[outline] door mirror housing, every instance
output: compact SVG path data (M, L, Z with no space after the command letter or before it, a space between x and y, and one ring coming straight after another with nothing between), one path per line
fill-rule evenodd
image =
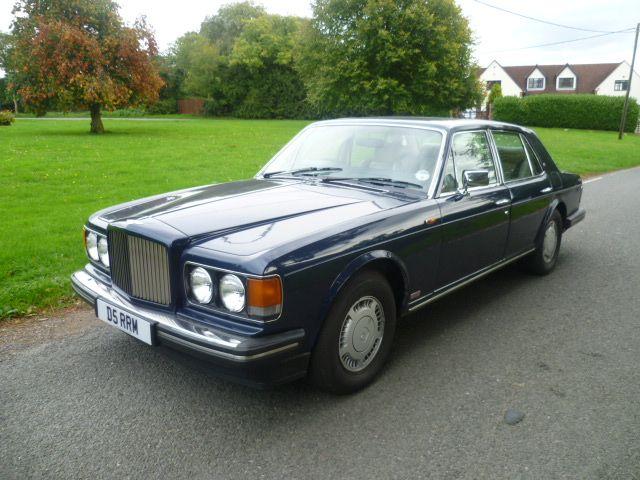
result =
M463 187L465 191L473 187L477 187L488 186L490 182L489 179L489 170L465 170L463 173Z

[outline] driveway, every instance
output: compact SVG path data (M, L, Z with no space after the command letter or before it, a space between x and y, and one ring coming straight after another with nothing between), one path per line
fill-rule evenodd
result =
M500 271L414 314L400 324L391 361L379 381L361 393L338 398L318 392L301 382L270 391L257 391L220 380L171 359L161 350L147 347L94 319L89 309L36 323L34 329L8 323L0 328L0 478L310 478L359 479L416 478L559 479L640 478L640 168L612 174L586 185L583 201L589 216L564 237L558 268L548 278L531 277L514 268ZM520 423L508 426L502 418L509 407L526 414Z

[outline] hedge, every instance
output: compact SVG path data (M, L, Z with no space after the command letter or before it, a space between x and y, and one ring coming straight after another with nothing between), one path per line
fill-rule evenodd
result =
M493 106L493 118L497 120L524 125L555 128L565 128L618 131L620 125L620 121L624 103L624 97L594 95L590 94L558 95L534 95L522 97L504 97L496 99ZM635 99L630 100L628 114L625 131L634 132L638 123L640 109Z

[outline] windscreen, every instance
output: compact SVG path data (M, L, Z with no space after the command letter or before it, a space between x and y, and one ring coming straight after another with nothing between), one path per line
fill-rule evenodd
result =
M296 138L280 152L261 174L268 176L279 174L302 174L328 178L337 177L357 180L364 179L378 178L404 182L411 188L424 188L428 187L434 174L444 135L438 131L418 128L387 126L324 125L309 128Z

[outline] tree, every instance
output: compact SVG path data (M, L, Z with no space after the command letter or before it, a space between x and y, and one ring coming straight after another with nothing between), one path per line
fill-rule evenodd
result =
M246 23L267 13L264 8L256 5L250 1L243 2L224 5L218 10L217 14L206 18L201 25L200 34L212 43L217 46L221 55L229 55L233 49L235 41L241 34Z
M500 98L504 95L502 93L501 84L499 83L494 83L491 88L488 94L487 100L487 104L489 105L493 105L496 99Z
M294 65L294 53L297 46L298 32L305 23L304 19L274 15L263 15L247 22L243 31L234 44L230 59L230 76L243 79L233 93L227 88L227 95L235 99L235 114L241 117L262 118L292 118L301 116L305 109L305 88L301 78Z
M6 77L0 78L0 110L13 107L14 113L18 113L18 101L14 90L10 81L11 74L8 70L8 60L11 49L10 35L0 32L0 68L4 69L6 73Z
M309 100L321 115L347 115L400 114L419 115L448 113L451 109L463 109L475 103L481 94L471 57L472 34L467 21L453 0L316 0L313 7L314 17L301 43L298 65L309 91Z
M132 27L125 26L118 12L117 4L109 0L18 0L12 12L16 15L12 25L11 46L7 65L17 92L24 102L41 114L54 107L63 109L88 108L91 113L91 133L104 133L101 115L102 108L111 109L156 102L162 82L153 59L157 54L157 46L153 35L144 18L139 19Z
M222 60L217 46L198 33L191 32L180 37L172 47L172 51L175 57L175 64L184 79L181 87L184 94L197 97L210 97L220 82L220 71Z
M221 7L217 14L206 19L199 33L191 32L180 37L173 46L171 52L176 68L184 78L181 87L181 94L206 98L205 113L212 115L231 115L248 118L287 118L301 116L305 109L305 88L299 73L295 67L294 56L300 29L308 21L300 18L266 14L263 8L246 2Z

